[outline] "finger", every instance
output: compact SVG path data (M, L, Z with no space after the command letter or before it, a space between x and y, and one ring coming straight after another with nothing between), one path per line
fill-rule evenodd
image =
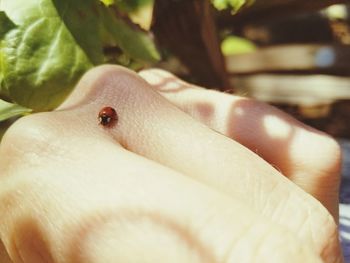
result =
M125 150L112 140L103 128L96 125L96 119L87 117L96 106L92 103L84 106L84 112L77 108L59 112L34 115L23 119L15 124L6 135L0 149L0 157L10 152L14 154L11 163L0 163L7 167L17 167L8 174L3 174L1 179L0 204L0 236L14 262L72 262L76 263L105 262L304 262L320 262L310 237L301 241L288 230L256 214L238 201L231 198L170 169ZM57 138L56 127L65 127ZM84 113L82 118L77 113Z
M152 84L160 93L177 106L198 120L215 130L227 136L236 140L261 156L303 189L321 201L336 218L338 213L338 194L340 178L340 150L338 144L331 138L325 134L305 125L275 108L260 102L233 95L200 88L184 82L167 72L160 70L146 70L139 74Z
M68 111L88 103L96 105L96 113L101 105L114 105L119 115L118 125L109 130L110 134L126 148L133 152L158 162L173 169L245 202L254 209L268 217L277 223L285 226L298 234L301 239L307 239L311 234L317 232L318 236L314 238L315 247L322 248L330 246L338 246L336 225L325 209L315 200L280 175L277 171L256 155L241 145L215 132L194 120L175 107L155 92L141 79L136 75L120 68L109 66L104 66L93 70L84 77L72 96L60 109ZM89 94L75 101L77 94ZM328 242L330 236L335 242ZM291 214L295 215L291 222L290 218ZM300 232L300 228L309 230Z

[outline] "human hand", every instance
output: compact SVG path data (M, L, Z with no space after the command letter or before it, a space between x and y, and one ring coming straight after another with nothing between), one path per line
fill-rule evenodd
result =
M339 148L333 140L299 123L276 109L254 101L191 86L162 71L147 71L140 74L165 96L166 100L135 74L119 67L104 66L96 68L85 75L70 98L55 112L35 114L18 120L4 137L0 150L0 237L13 262L231 262L322 262L341 262L336 222L331 215L337 217L337 197L339 181ZM111 106L117 110L119 121L109 129L98 124L97 115L103 106ZM0 251L0 262L10 262L5 253ZM267 162L247 148L259 153ZM282 173L273 168L268 162L276 166ZM190 115L204 123L197 122Z

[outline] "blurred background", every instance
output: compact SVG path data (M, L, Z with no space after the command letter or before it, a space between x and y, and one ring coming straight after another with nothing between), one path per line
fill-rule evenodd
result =
M350 5L339 4L343 1L257 0L235 14L231 9L220 11L210 6L210 1L155 1L151 29L165 59L158 65L192 82L208 87L224 90L251 97L276 105L307 123L337 137L350 139L350 37L349 18Z

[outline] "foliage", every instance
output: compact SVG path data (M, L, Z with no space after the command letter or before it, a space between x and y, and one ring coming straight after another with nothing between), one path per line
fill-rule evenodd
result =
M223 10L226 9L231 8L233 13L237 12L237 11L245 5L249 5L253 3L255 1L253 0L212 0L213 5L219 10Z
M222 52L225 55L230 55L246 53L252 52L256 50L256 46L250 41L246 39L234 36L227 36L223 41L221 46Z
M14 104L6 102L2 100L0 100L0 122L13 117L31 112L31 110L27 108Z
M95 65L101 64L111 59L111 53L105 54L105 50L113 48L122 51L115 56L123 55L142 64L156 62L160 58L153 43L147 34L118 16L115 7L108 7L96 0L42 0L38 1L18 0L2 0L0 8L0 48L1 52L0 61L0 95L17 104L37 111L50 110L59 105L70 92L82 74Z
M8 119L31 112L46 111L56 108L69 94L81 76L93 66L105 63L115 63L134 68L152 64L160 59L159 54L150 35L132 22L140 10L145 10L153 4L155 0L10 0L0 0L0 123ZM221 10L229 8L235 11L254 0L212 0L215 7ZM231 45L226 43L223 50L230 50Z
M152 4L153 2L153 0L127 0L129 1L121 0L113 0L114 4L121 10L128 13L131 12L135 11L148 4Z

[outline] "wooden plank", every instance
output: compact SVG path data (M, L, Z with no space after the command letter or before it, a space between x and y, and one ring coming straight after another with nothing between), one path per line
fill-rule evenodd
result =
M348 3L348 0L256 0L254 4L251 6L242 10L241 12L234 16L231 15L230 12L226 11L220 12L222 13L218 15L219 19L219 23L220 27L224 27L228 25L241 26L245 24L255 23L259 23L259 21L273 19L277 17L281 17L294 14L301 13L316 11L331 5L337 4Z
M306 0L308 1L302 0L255 0L255 3L250 8L249 12L266 12L269 10L276 10L287 9L291 8L299 10L318 10L326 7L331 5L343 3L348 3L348 1L346 0Z
M233 34L240 35L252 41L260 46L290 44L313 44L317 43L319 44L336 43L334 40L334 33L328 18L318 13L307 13L289 16L278 17L274 19L270 19L265 21L260 20L258 23L251 23L240 28L236 26L233 26Z
M317 45L303 45L287 45L275 46L259 49L258 51L251 53L227 56L226 61L227 69L230 74L242 74L258 72L279 71L302 71L319 70L324 71L328 70L334 72L338 71L342 73L350 71L350 48L345 46Z
M309 76L297 75L285 75L263 74L258 74L251 76L236 76L231 78L231 82L236 89L237 94L252 97L264 101L276 103L283 103L312 106L310 105L328 104L338 100L350 99L350 77L339 77L327 75L313 75Z

